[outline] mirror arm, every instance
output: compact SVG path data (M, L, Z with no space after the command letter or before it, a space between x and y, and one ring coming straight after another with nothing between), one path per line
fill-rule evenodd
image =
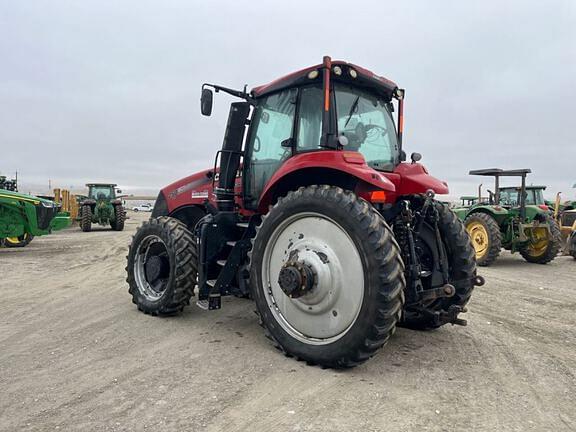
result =
M208 83L204 83L202 86L202 90L206 87L212 87L217 94L220 91L222 91L236 97L241 98L251 103L255 100L247 93L247 87L245 84L243 91L236 90L217 85Z

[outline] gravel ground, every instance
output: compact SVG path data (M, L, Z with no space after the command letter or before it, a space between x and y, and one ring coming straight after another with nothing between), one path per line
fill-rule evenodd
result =
M125 257L132 233L147 215L131 213L124 233L100 230L85 234L74 228L36 239L25 249L0 249L0 431L144 431L468 431L576 431L576 337L574 332L576 299L576 261L564 256L545 266L524 263L521 257L504 253L494 266L480 271L488 283L475 291L467 315L468 327L447 326L431 333L399 329L386 347L374 358L356 369L340 371L312 367L280 355L263 336L249 300L226 298L221 311L204 311L191 306L179 317L159 319L141 314L131 302L125 281Z

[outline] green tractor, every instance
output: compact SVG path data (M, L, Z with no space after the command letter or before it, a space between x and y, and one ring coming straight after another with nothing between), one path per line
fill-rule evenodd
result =
M123 231L126 215L121 200L115 195L122 192L116 189L116 184L94 183L87 184L88 190L87 198L83 199L79 204L80 209L79 220L82 231L87 232L91 231L93 222L105 226L110 225L113 230L118 231Z
M541 194L542 187L526 187L526 174L531 173L531 169L504 170L497 169L470 170L469 175L489 176L495 178L495 192L489 191L488 204L480 196L477 204L459 208L454 211L464 223L476 252L477 265L488 266L494 262L503 248L512 252L519 252L527 262L545 264L555 259L561 247L561 237L560 230ZM521 187L500 187L500 177L521 177Z
M51 201L33 196L7 190L0 190L0 243L7 247L22 247L27 245L34 237L49 234L49 233L69 226L71 221L68 213L60 212L60 205Z

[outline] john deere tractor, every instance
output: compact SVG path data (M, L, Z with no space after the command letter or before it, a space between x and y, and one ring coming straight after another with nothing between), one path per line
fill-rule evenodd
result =
M507 170L497 169L471 170L470 175L489 176L495 178L495 192L489 191L488 203L482 202L466 207L455 209L456 214L463 220L467 231L470 235L476 254L476 260L479 266L488 266L496 260L502 248L513 252L519 252L527 262L545 264L555 259L561 246L560 230L549 209L544 203L543 197L539 193L543 187L532 187L527 192L526 181L526 175L532 171L528 169ZM521 177L521 183L520 187L500 187L500 181L501 177Z
M200 309L218 311L222 296L233 295L253 298L262 324L273 343L287 354L314 364L338 368L355 366L367 360L389 340L397 325L418 329L432 329L448 324L467 324L458 314L464 312L474 287L484 282L477 274L473 247L460 219L434 196L448 193L447 184L429 175L415 152L407 163L402 141L404 91L391 81L353 64L324 57L322 62L246 92L206 83L202 88L201 113L211 115L214 91L227 93L241 100L231 104L223 144L214 166L170 184L161 190L150 218L136 232L127 258L127 280L132 300L144 314L169 315L180 313L196 293Z
M80 210L79 217L79 223L82 231L87 232L91 231L93 223L103 226L109 226L114 230L119 231L123 231L126 216L121 200L117 198L116 193L121 193L121 191L116 189L116 184L98 183L90 183L86 185L88 188L88 196L79 203Z
M70 223L70 218L68 213L60 212L60 205L48 200L7 190L0 190L0 242L7 247L22 247L27 245L34 237L48 234L52 231L58 230L67 227Z

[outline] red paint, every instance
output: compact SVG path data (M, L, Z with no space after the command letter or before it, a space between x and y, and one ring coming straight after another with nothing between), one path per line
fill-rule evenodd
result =
M179 180L163 188L162 192L165 196L169 212L173 212L177 208L188 205L202 205L207 198L213 201L212 193L213 189L212 184L212 179L206 176L213 171L209 169L194 174ZM206 196L200 196L205 193Z
M446 183L429 175L424 166L417 163L400 163L393 172L377 172L366 164L362 155L356 152L333 150L325 150L298 154L289 159L276 171L263 190L259 204L259 212L266 213L269 205L275 200L274 189L285 176L309 168L327 168L339 171L355 177L361 181L355 192L364 199L373 202L383 202L384 196L387 203L393 203L402 195L422 194L431 189L437 194L447 194L449 191ZM204 205L206 198L215 206L212 184L212 179L206 176L213 170L205 170L177 181L162 189L170 212L178 208L189 205ZM243 208L242 196L242 179L238 176L235 188L238 196L236 200L242 214L251 214L252 212ZM318 184L322 184L322 179L318 179ZM380 191L384 193L374 193Z

